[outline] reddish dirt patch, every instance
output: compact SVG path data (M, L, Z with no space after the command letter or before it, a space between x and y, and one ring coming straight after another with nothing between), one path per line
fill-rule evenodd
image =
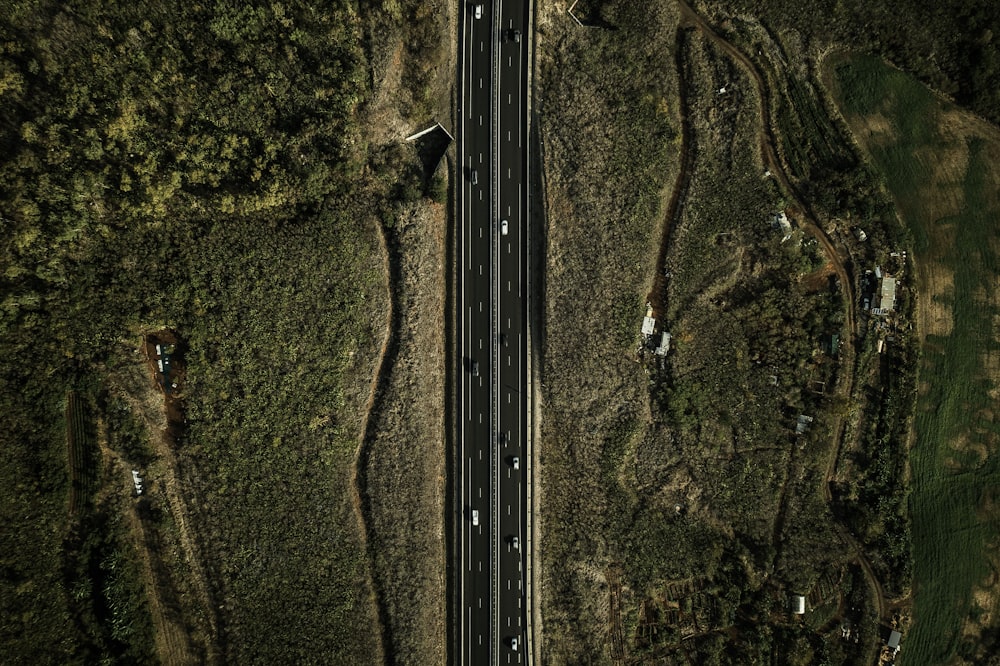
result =
M182 404L186 375L186 365L184 361L186 346L177 334L170 330L166 329L145 335L143 349L154 381L164 396L164 408L167 421L167 429L165 436L171 445L175 445L184 421Z
M815 271L802 277L801 282L803 288L806 293L814 293L829 289L831 279L835 278L837 274L836 269L832 261L828 261L826 264Z

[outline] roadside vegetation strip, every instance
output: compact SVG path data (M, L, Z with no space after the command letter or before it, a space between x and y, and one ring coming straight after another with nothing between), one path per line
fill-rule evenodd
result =
M1000 183L1000 132L943 102L910 77L871 57L855 56L837 66L838 101L860 144L866 149L891 190L916 241L921 311L939 313L932 318L921 316L923 353L915 427L910 505L913 527L914 584L914 624L900 660L908 666L942 664L959 657L974 661L984 659L995 646L986 637L995 634L1000 590L992 573L998 565L994 552L1000 515L989 493L1000 484L1000 457L996 452L995 389L1000 378L1000 351L993 336L995 319L1000 313L996 286L1000 273L1000 250L994 242L1000 207L994 195Z

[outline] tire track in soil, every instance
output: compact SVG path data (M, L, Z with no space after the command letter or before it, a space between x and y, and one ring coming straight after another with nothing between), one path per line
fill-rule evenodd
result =
M684 0L677 0L682 19L686 19L704 35L740 64L754 81L759 93L761 126L760 149L766 166L792 200L802 212L806 229L819 241L834 267L840 282L846 307L850 335L843 340L841 394L848 398L853 393L855 353L857 330L854 287L843 261L828 235L823 231L812 208L806 205L799 191L788 178L783 163L779 160L775 146L776 142L770 122L771 117L769 91L763 77L755 64L733 44L719 34ZM883 590L866 555L857 540L838 522L834 521L835 527L845 542L849 544L866 575L875 599L879 616L883 621L888 619L888 609ZM832 500L830 486L844 433L844 417L836 416L832 429L835 434L833 451L830 457L823 485L824 498L829 505Z
M189 636L185 629L172 619L167 611L161 587L154 571L153 560L154 556L150 549L147 532L135 503L129 501L123 512L126 520L128 539L140 557L143 584L154 628L155 652L161 663L169 666L199 663L195 656ZM105 492L114 492L117 487L127 496L131 493L132 487L124 473L130 468L108 444L107 428L103 419L98 419L97 438L102 460L102 468L109 471L109 477L124 479L120 484L112 484Z
M621 600L622 588L618 571L610 570L604 575L609 586L609 646L611 659L616 666L621 666L625 664L625 646L624 633L621 612Z

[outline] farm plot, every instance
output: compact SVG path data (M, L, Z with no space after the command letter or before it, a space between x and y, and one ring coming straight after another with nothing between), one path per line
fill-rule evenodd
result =
M999 440L995 406L1000 384L1000 347L995 332L1000 310L1000 295L996 288L1000 265L1000 245L995 238L1000 211L997 193L1000 176L1000 132L936 98L916 81L873 58L852 57L834 66L838 103L854 134L884 178L915 241L919 288L919 325L923 351L911 463L914 572L914 625L901 656L905 664L933 664L980 660L995 652L998 589L995 577L997 535L1000 516L992 493L1000 481L1000 461L994 452Z

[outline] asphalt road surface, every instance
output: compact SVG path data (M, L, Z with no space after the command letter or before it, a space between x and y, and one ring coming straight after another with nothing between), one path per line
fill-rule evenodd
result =
M460 182L456 240L459 261L457 286L458 328L458 442L460 466L457 485L461 512L456 533L461 542L457 592L460 613L457 662L473 665L527 662L524 560L526 496L523 443L527 423L526 250L527 201L526 182L527 65L527 0L482 1L482 17L476 18L476 1L464 6L460 35L461 79L458 138Z
M497 175L497 215L507 222L507 233L498 235L498 244L499 340L497 363L499 432L499 530L502 536L498 559L498 615L501 663L523 663L526 652L525 563L524 558L526 510L524 475L527 397L527 333L526 329L527 209L526 154L528 55L526 34L528 29L526 0L498 0L498 38L497 153L499 157ZM518 650L510 649L514 638L518 641ZM517 457L519 469L514 469L513 460Z

